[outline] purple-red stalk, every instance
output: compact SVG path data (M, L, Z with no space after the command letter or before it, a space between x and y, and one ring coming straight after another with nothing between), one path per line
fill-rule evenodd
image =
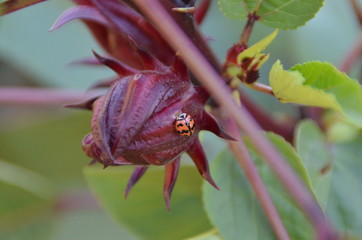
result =
M202 54L188 38L182 30L157 0L150 0L146 2L142 0L133 0L138 7L150 20L175 51L182 53L181 56L191 71L220 105L226 109L231 118L235 121L239 128L249 135L253 144L259 151L278 177L280 181L286 189L298 204L314 226L318 239L323 240L327 240L338 239L338 236L328 222L321 208L305 185L262 133L261 129L259 126L243 106L238 107L230 96L228 89L219 75L212 67ZM154 7L149 8L150 4Z
M42 2L47 1L45 0L7 0L7 1L0 3L0 16L2 16L13 12L29 6Z
M229 148L233 153L244 172L266 216L277 238L281 240L289 240L290 238L286 229L275 206L263 181L258 172L257 168L254 163L246 146L240 135L239 131L234 121L229 118L223 120L223 125L226 126L226 130L231 133L239 140L237 141L228 141Z
M34 87L0 87L0 105L10 105L33 106L57 106L62 107L66 104L77 102L104 94L104 90L91 90L87 92L80 90L59 89L55 89Z
M247 46L248 41L250 37L253 27L256 21L258 21L260 17L255 13L257 12L253 12L248 14L248 19L243 31L240 39L240 43L244 45L245 46Z

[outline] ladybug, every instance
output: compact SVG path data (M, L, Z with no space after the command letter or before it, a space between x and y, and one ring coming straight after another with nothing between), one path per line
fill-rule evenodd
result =
M185 113L180 113L182 114L178 115L175 121L175 128L178 134L184 136L190 136L194 133L195 129L195 122L191 116Z

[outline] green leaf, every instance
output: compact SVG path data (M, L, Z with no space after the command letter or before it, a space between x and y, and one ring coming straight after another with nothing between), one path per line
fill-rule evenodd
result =
M37 123L22 127L0 131L0 158L9 159L13 163L35 172L51 180L61 188L73 188L85 185L82 175L82 168L91 160L85 156L81 148L81 140L86 135L90 128L90 113L84 113L70 114L73 110L66 110L69 114L56 117L50 114L38 113L38 117L45 119Z
M269 46L272 41L274 40L278 33L278 29L276 29L270 34L266 37L253 45L242 52L241 52L237 58L237 60L239 64L241 63L243 59L248 58L257 57L255 58L260 58L261 54L260 53L265 50L267 46ZM263 60L266 61L266 60L267 59Z
M47 199L51 198L54 194L54 187L50 181L36 173L21 167L5 162L0 159L0 181L16 186L28 191L41 198Z
M307 105L309 105L336 109L340 111L341 107L333 95L325 92L312 86L306 85L306 80L300 72L296 71L290 71L284 70L279 60L273 65L269 75L269 81L275 95L280 101L285 102L289 102Z
M228 17L239 20L246 19L249 13L256 12L259 17L260 15L260 22L271 27L283 29L293 29L303 25L309 20L313 18L318 11L322 7L324 0L250 0L219 0L219 6L222 12Z
M299 153L303 158L309 174L317 198L326 211L328 218L337 229L347 235L349 240L350 238L362 239L362 211L360 211L362 199L362 177L360 173L362 166L362 161L359 159L362 154L362 139L360 139L346 143L333 145L324 141L324 137L318 127L313 123L309 121L305 121L299 125L296 135L296 145Z
M331 176L330 165L332 162L332 154L330 148L326 142L323 134L319 128L314 122L310 121L304 121L298 125L297 130L295 135L296 137L295 141L298 154L302 158L305 165L307 169L308 174L311 180L311 184L315 194L321 206L325 209L328 201L328 198L331 181Z
M0 161L0 190L1 194L0 201L0 239L22 239L26 240L47 239L49 238L52 228L52 222L54 202L52 197L53 193L50 182L46 179L31 171L4 161Z
M132 234L128 231L121 227L107 214L101 209L96 209L92 206L91 209L75 209L71 211L67 211L63 212L60 216L58 216L54 232L51 239L42 238L37 240L106 240L141 240Z
M228 151L223 151L210 165L213 177L222 191L216 190L204 183L204 196L205 208L211 221L225 240L244 239L273 239L273 234L270 229L269 225L262 212L258 202L250 187L244 175L232 154Z
M212 230L210 231L209 231L205 233L201 234L191 238L187 238L186 240L222 240L222 239L218 234L216 230Z
M292 168L299 176L310 189L311 189L311 182L309 177L305 166L302 159L301 158L297 153L294 147L283 138L280 136L273 133L266 133L267 136L277 149L287 161ZM249 148L251 149L254 147L249 144ZM256 154L257 154L256 150L254 150ZM261 155L257 157L261 158Z
M202 179L194 167L181 167L177 182L174 189L171 204L171 212L167 212L163 198L162 190L164 173L162 167L151 167L137 185L132 190L126 201L123 197L123 192L134 167L119 167L103 169L99 166L93 166L84 168L85 176L91 190L99 200L104 208L120 223L125 225L138 235L146 239L155 239L159 240L166 239L182 239L209 230L211 227L203 210L201 202L201 185Z
M355 139L359 136L360 132L358 127L340 118L339 114L338 116L335 116L335 121L326 124L327 126L326 133L328 141L335 143L339 143L351 141ZM333 114L336 115L338 114ZM324 118L325 120L325 115Z
M347 120L357 126L362 127L362 89L358 82L351 79L343 73L338 71L334 66L328 63L316 62L311 62L295 66L290 71L284 70L278 60L273 66L270 72L269 77L270 84L276 97L283 102L288 102L334 109L338 111L345 116Z
M215 225L220 233L226 240L231 239L275 239L275 237L247 180L239 165L232 154L225 150L219 157L212 162L211 167L215 180L221 189L221 192L216 191L204 184L204 195L205 207L213 224ZM292 199L285 192L279 181L275 175L248 143L249 150L251 150L251 154L268 189L282 219L290 235L291 239L313 239L313 231L309 223ZM279 136L272 134L268 134L269 138L288 161L293 168L309 186L309 179L300 158L296 154L293 148Z
M361 159L362 153L362 139L357 140L357 141L336 145L333 150L333 166L332 183L330 190L327 207L327 215L331 221L339 230L344 232L353 237L357 237L362 238L362 213L361 209L362 197L362 174L361 176L362 163Z

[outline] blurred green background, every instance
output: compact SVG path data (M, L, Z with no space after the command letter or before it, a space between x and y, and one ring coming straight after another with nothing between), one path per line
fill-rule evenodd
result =
M89 160L84 155L80 147L81 139L89 130L90 113L86 112L64 109L60 106L50 107L29 107L0 105L0 239L47 239L54 240L85 239L89 240L142 239L135 232L114 222L99 206L87 187L82 170ZM54 0L42 3L0 18L0 86L43 86L67 88L85 89L97 80L112 76L112 72L102 68L92 67L70 67L66 65L77 59L91 55L91 49L101 51L84 26L79 22L75 21L52 33L47 31L60 14L73 4L62 0ZM325 5L315 18L299 29L291 31L281 31L277 38L266 51L272 53L261 74L261 81L267 82L267 72L276 59L280 59L286 68L305 61L314 60L327 61L339 66L349 49L354 43L360 30L348 1L334 0L326 0ZM214 0L213 6L201 29L205 35L211 37L210 44L222 62L226 50L237 41L244 25L243 21L229 20L221 14ZM247 90L250 95L266 109L276 115L294 111L292 105L280 104L274 98ZM214 149L207 154L211 161L222 147L217 138L207 136L204 144L206 149ZM250 43L253 43L269 34L273 29L256 24ZM354 67L351 76L360 79L360 62ZM162 181L154 188L158 190L157 194L161 195ZM120 184L118 197L122 198L124 186ZM135 214L146 209L134 207ZM175 189L175 193L182 188L179 182ZM142 199L142 192L135 190ZM140 218L140 225L146 219ZM162 176L162 168L158 172ZM130 175L128 169L125 175ZM169 232L174 229L164 229ZM209 224L206 220L205 227Z

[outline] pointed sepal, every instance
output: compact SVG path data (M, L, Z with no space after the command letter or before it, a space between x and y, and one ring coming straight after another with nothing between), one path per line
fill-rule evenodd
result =
M131 44L131 45L136 53L140 58L142 61L144 68L144 69L155 70L164 70L165 68L164 64L162 63L156 58L143 49L130 37L129 36L129 41Z
M103 57L94 51L93 52L94 56L96 57L98 61L105 65L117 73L119 76L123 77L136 74L139 71L126 65L115 59Z
M109 23L105 17L95 8L90 6L77 6L70 8L61 14L49 30L49 31L53 31L59 28L65 24L73 20L77 19L88 20L99 23L106 26L111 27Z
M201 176L206 180L214 187L218 190L220 190L212 178L210 173L206 156L201 144L198 138L197 137L187 152L187 153L191 158L195 164Z
M212 132L216 135L224 139L228 140L237 141L236 139L232 137L227 133L225 132L223 128L217 121L214 117L204 110L203 113L202 121L203 125L201 129L202 130L207 130Z
M124 194L124 198L128 198L127 197L129 193L133 187L139 180L144 174L148 168L149 167L144 166L140 166L135 168L129 180Z
M103 66L103 65L98 59L93 56L91 57L87 57L79 59L74 60L67 64L67 66L71 67L80 65L85 66Z
M178 158L165 166L165 175L163 191L164 195L164 198L167 210L170 211L170 199L172 191L174 187L175 183L177 179L180 163L180 157L178 157Z
M77 109L92 110L93 106L93 103L101 96L95 96L97 97L93 97L84 101L76 103L64 105L64 107L69 108Z

